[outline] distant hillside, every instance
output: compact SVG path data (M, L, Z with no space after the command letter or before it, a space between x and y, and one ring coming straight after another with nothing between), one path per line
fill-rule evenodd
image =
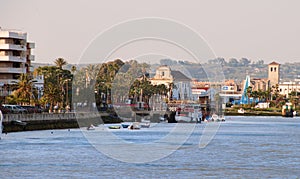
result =
M254 78L268 78L268 64L265 64L263 60L258 61L256 62L252 62L246 58L242 58L239 60L232 58L226 61L224 58L218 58L207 61L209 65L219 64L222 68L223 74L224 72L225 79L233 79L236 81L241 81L245 79L247 74ZM207 81L206 73L199 63L194 63L186 61L179 61L168 59L162 59L159 64L152 65L150 74L155 75L155 70L158 66L162 65L166 65L171 66L172 69L181 71L188 76L199 80L200 81ZM280 73L282 81L288 81L293 80L300 77L300 62L298 63L287 63L281 64L281 68ZM84 67L88 66L88 64L69 64L63 68L70 70L73 65L79 70ZM37 63L32 63L33 68L37 68L40 66L51 66L55 64Z

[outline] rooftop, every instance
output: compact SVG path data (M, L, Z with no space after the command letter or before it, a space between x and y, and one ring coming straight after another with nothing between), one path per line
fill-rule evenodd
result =
M171 70L171 74L175 80L182 81L190 81L192 80L179 71L175 71Z

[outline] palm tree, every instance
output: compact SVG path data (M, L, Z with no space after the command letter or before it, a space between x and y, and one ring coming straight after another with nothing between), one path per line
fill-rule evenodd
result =
M247 104L251 103L250 102L250 99L252 91L252 87L250 85L246 90L247 100Z
M17 88L13 94L16 98L17 97L19 102L25 104L29 104L31 101L31 99L35 99L33 88L34 82L32 79L32 77L27 74L21 74L18 80L17 87Z
M63 69L61 68L65 65L67 65L67 61L62 58L57 58L54 62L56 66L60 69Z
M45 90L44 95L41 100L47 102L45 103L50 103L50 107L49 112L52 112L53 108L53 106L59 102L61 102L60 90L55 84L51 83L50 83L46 86Z
M251 95L253 98L253 103L255 103L257 98L259 98L259 92L257 91L253 91Z
M77 69L76 66L73 65L71 68L72 75L73 74L75 73Z

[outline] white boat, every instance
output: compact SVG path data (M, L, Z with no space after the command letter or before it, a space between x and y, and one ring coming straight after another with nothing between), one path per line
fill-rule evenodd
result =
M298 116L297 111L293 111L293 116L297 116L297 114Z
M225 121L225 117L222 115L213 114L211 117L212 121L219 122L221 121Z
M180 114L175 116L175 120L178 122L192 122L192 117L188 116L189 115Z
M139 123L137 122L133 122L129 127L128 125L128 129L135 130L140 129L141 128Z
M95 130L96 128L92 123L91 125L87 127L87 130Z
M242 108L241 107L238 111L238 113L243 114L244 114L244 109Z
M217 114L213 114L211 118L212 118L212 121L217 121L218 119L218 115Z
M143 128L149 128L150 126L150 122L145 122L144 124L144 122L140 124L140 127Z
M0 112L0 140L1 138L3 128L2 124L3 120L3 115L1 109Z

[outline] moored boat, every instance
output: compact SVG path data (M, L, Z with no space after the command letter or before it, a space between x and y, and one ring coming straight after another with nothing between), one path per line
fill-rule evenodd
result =
M14 120L10 122L14 125L25 126L27 125L27 123L20 120Z
M121 123L122 128L128 128L131 124L132 123Z
M96 128L92 123L91 125L87 127L87 130L95 130Z
M225 119L224 115L220 115L214 114L211 116L211 120L215 122L224 122L225 120Z
M107 128L112 129L120 129L122 127L118 125L112 125L114 126L110 126Z
M149 128L150 126L150 122L145 122L147 123L142 123L140 124L141 128Z
M238 111L238 113L243 114L245 113L244 109L242 108L241 107Z
M139 123L137 122L135 122L131 124L128 128L128 129L135 130L142 128L141 127Z

